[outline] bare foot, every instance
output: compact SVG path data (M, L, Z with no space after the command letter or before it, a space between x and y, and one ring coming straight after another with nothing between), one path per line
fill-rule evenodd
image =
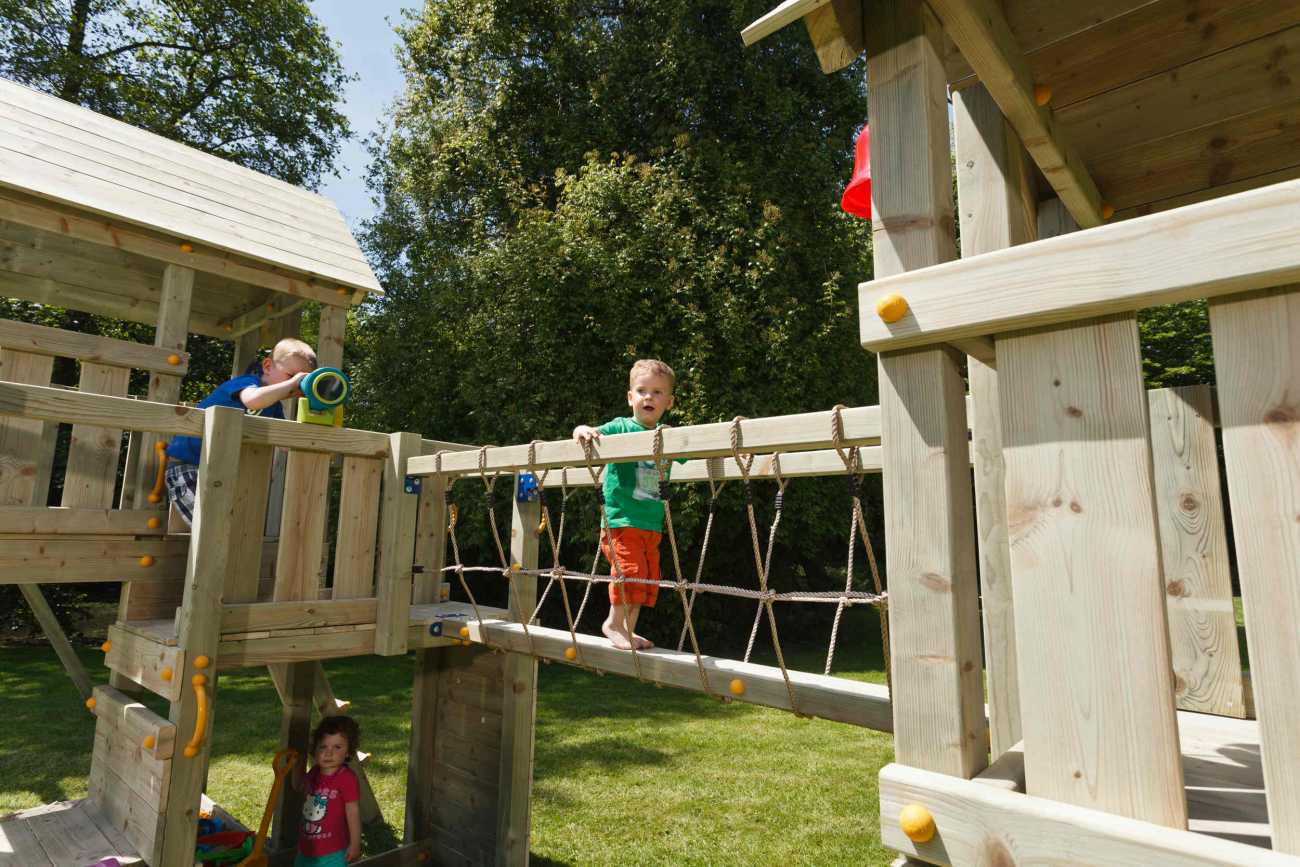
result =
M629 650L633 648L625 634L612 626L605 624L602 627L602 632L610 641L614 648Z
M636 643L637 650L649 649L655 646L652 641L638 634L633 633L633 638Z

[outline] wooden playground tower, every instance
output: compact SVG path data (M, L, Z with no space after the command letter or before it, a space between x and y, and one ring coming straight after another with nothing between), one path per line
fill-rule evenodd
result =
M443 601L448 488L465 476L582 468L587 456L570 441L476 449L399 434L329 429L175 406L187 332L241 338L237 369L256 346L292 329L290 307L321 303L321 362L341 362L343 313L376 285L332 206L307 194L3 82L0 93L0 289L19 297L159 324L155 348L0 322L0 582L126 581L107 659L115 681L95 689L97 725L89 799L0 821L15 864L73 863L105 844L159 866L190 863L220 670L271 664L284 702L283 742L301 746L315 705L334 707L320 659L415 652L405 845L368 863L526 864L538 657L723 695L740 679L744 700L895 733L896 761L880 773L882 838L906 860L933 864L1300 865L1300 278L1300 153L1292 142L1300 117L1292 44L1300 40L1298 2L789 0L745 31L750 42L802 17L828 73L868 52L876 280L862 285L862 345L879 353L880 407L830 411L606 438L600 461L690 458L673 483L736 475L736 436L747 454L780 454L783 476L844 474L832 445L859 447L862 470L883 473L893 689L664 649L632 656L594 637L526 623L537 598L540 504L512 497L509 610ZM1218 388L1144 391L1135 315L1141 307L1208 297ZM204 435L199 512L188 536L145 502L155 437ZM1245 680L1238 655L1214 427L1219 427L1252 672ZM44 508L55 422L74 425L61 509ZM332 557L325 549L330 460L343 456L339 519ZM954 250L947 88L952 87L962 250ZM82 361L79 391L48 388L53 355ZM126 369L151 371L149 401L125 399ZM132 431L121 497L112 502L120 430ZM172 701L166 720L130 698L141 687ZM902 297L906 314L887 323L875 311L886 296ZM59 859L55 833L85 845ZM904 807L921 808L909 835L899 825ZM777 469L764 457L752 473L770 479ZM296 823L284 822L276 842L290 844Z

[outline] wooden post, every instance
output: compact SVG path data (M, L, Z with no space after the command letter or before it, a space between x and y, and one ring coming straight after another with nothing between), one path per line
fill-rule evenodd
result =
M1208 385L1151 390L1148 394L1156 499L1177 702L1179 709L1244 718L1245 706L1214 426L1213 390Z
M375 652L380 655L403 655L407 651L411 604L417 497L404 492L407 459L421 453L421 442L418 433L392 433L389 458L386 462L382 490L376 575L376 590L378 601L375 643Z
M1187 827L1159 547L1155 523L1146 395L1143 387L1136 320L1130 313L998 337L997 351L1027 788L1031 794L1173 827Z
M955 355L942 347L880 356L878 364L884 452L883 473L891 622L892 682L896 755L901 763L970 778L987 766L986 725L983 707L977 579L964 390ZM942 29L921 0L894 0L867 5L868 86L871 93L875 274L877 278L955 258L945 76L942 65Z
M533 765L534 729L537 690L537 658L525 654L507 653L504 663L504 685L502 715L502 742L497 814L498 839L496 864L502 867L527 864L529 856L530 805ZM516 475L511 527L511 560L526 570L537 569L540 541L537 532L541 517L540 501L519 502L519 475ZM520 573L513 577L514 590L510 599L511 618L526 621L531 615L537 599L537 577Z
M999 413L997 366L971 356L968 360L968 378L972 402L972 454L980 562L980 581L992 759L996 759L1021 740L1020 703L1015 647L1014 616L1006 522L1005 481ZM957 155L958 202L963 257L973 256L1036 239L1036 208L1029 156L983 84L953 93Z
M199 473L199 486L187 562L186 584L177 628L178 646L183 652L184 668L175 675L181 679L182 698L172 702L169 718L176 727L178 738L190 739L196 732L200 737L196 755L186 757L179 743L173 761L171 782L163 811L164 831L159 856L148 860L161 864L189 863L193 858L200 799L208 762L213 700L213 686L219 640L223 589L226 578L229 553L234 541L230 535L238 480L243 413L232 408L214 407L206 410ZM206 691L205 725L199 729L199 690ZM208 681L203 688L193 685L198 674ZM197 664L206 657L206 666Z
M1234 296L1210 301L1210 316L1236 552L1250 653L1251 679L1260 737L1273 850L1300 856L1300 738L1300 582L1300 339L1300 287L1291 286L1244 296Z

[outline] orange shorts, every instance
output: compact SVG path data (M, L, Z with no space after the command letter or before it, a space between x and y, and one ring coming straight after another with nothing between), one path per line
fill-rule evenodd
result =
M611 564L617 563L618 569L612 569L612 574L618 575L621 571L622 577L655 580L660 580L659 545L662 533L631 527L607 529L608 536L602 536L602 551ZM626 602L630 605L655 606L659 588L657 584L625 583ZM609 596L611 603L617 605L624 601L618 582L611 582L609 586ZM612 551L609 543L612 536Z

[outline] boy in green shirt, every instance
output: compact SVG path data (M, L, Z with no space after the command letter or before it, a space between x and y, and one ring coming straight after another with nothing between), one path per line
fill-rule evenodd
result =
M602 532L602 549L610 563L618 565L615 574L652 581L660 580L659 545L664 525L664 505L659 494L659 476L653 460L608 465L603 479L603 491L608 530ZM635 361L630 371L627 398L633 416L616 418L596 428L581 424L573 430L573 439L580 444L586 444L606 434L642 432L655 429L663 415L674 403L675 374L667 364L654 358ZM654 645L634 631L641 607L654 607L659 589L656 584L632 582L622 586L612 581L609 586L610 611L602 626L602 633L619 649L645 649Z

